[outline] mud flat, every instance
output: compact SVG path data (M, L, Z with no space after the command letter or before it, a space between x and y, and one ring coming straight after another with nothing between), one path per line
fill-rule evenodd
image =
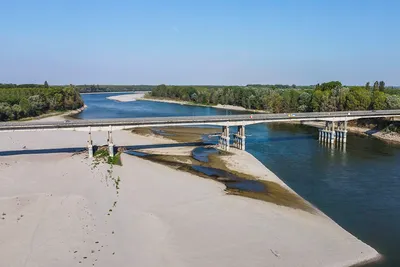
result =
M1 266L147 266L277 266L282 267L305 266L350 266L354 264L379 258L379 254L372 248L347 232L329 218L312 207L315 212L267 201L230 194L223 183L137 157L121 154L122 166L110 165L98 159L88 159L86 153L39 153L42 149L77 148L86 146L87 132L46 131L42 132L30 132L0 133L0 250ZM115 131L113 135L116 146L135 146L142 151L151 149L151 153L188 156L192 150L186 146L181 147L174 141L148 134L144 136L125 131ZM264 181L273 182L295 194L283 182L248 153L240 151L220 157L229 170L250 175ZM101 145L106 144L106 132L93 132L94 144ZM4 156L4 151L13 152ZM173 143L170 147L161 145Z

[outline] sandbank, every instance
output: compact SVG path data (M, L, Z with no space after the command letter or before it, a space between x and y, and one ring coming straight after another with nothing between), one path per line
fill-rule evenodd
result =
M347 266L380 257L376 251L353 236L322 213L315 214L262 201L238 196L226 195L223 184L125 154L121 155L123 166L113 166L103 163L97 165L83 153L23 154L35 150L70 147L85 147L88 134L83 132L50 131L46 132L30 132L0 133L0 151L14 151L14 155L0 157L0 258L3 266L120 266L277 266L281 267L304 266ZM252 172L263 179L268 179L285 184L248 153L240 151L231 155L231 167L244 172ZM117 146L146 145L172 142L165 139L135 135L127 131L115 131L113 140ZM106 132L93 132L92 137L96 145L106 144ZM117 176L121 181L117 190L114 180ZM181 148L169 148L171 152Z
M120 102L131 102L135 101L140 98L142 98L144 97L144 93L137 93L133 94L125 94L114 96L107 97L107 99L112 100L114 100Z

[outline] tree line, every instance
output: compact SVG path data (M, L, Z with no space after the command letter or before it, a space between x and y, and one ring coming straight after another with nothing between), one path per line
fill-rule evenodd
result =
M79 93L76 88L72 86L62 87L48 87L47 81L44 85L40 86L21 87L17 86L6 87L5 85L0 86L0 121L15 120L27 117L36 116L43 114L50 111L60 111L77 109L83 106L83 101Z
M76 87L80 93L84 93L105 92L116 92L135 91L149 91L151 90L156 86L152 85L76 85Z
M156 86L152 85L102 85L96 84L89 85L83 84L85 85L75 85L74 87L81 93L107 92L115 92L136 91L150 91ZM0 88L49 88L48 82L46 81L42 84L4 84L0 83ZM52 88L63 88L68 85L53 85Z
M400 94L389 92L388 93L384 82L375 82L371 87L369 82L364 86L343 86L341 82L337 81L329 82L315 85L312 89L296 89L290 88L284 89L272 88L268 86L256 85L258 86L234 86L215 88L211 88L203 86L173 86L159 85L152 90L151 97L165 98L188 101L200 104L211 105L215 105L219 104L240 106L248 109L263 110L273 113L290 112L323 112L353 110L371 110L394 109L400 109Z

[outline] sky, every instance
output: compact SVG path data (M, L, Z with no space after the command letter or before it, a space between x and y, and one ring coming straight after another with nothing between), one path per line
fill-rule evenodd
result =
M400 85L400 1L394 0L236 0L204 0L200 1L178 0L115 1L103 0L0 0L0 83L43 83L46 79L49 84L191 84L202 85L289 84L306 85L338 80L347 85L364 84L368 81L383 80L389 85Z

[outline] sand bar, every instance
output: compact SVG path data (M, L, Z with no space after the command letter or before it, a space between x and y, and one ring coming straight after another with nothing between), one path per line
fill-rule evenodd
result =
M136 93L134 94L125 94L114 96L107 97L107 99L112 100L114 100L120 102L131 102L136 101L136 100L144 97L144 93Z
M23 154L0 157L0 257L4 266L116 266L275 266L283 267L304 266L349 266L356 263L377 258L379 254L372 248L351 235L322 213L315 214L244 197L226 195L223 184L128 155L122 155L123 166L114 166L111 170L108 164L95 164L83 154L56 153L52 154ZM87 132L30 132L0 133L0 150L26 151L47 148L82 147L86 146ZM244 151L231 156L232 168L257 175L263 178L285 184L253 157ZM172 142L164 139L134 135L126 131L115 131L114 143L119 146L152 144ZM93 132L94 144L106 144L106 132ZM113 178L120 177L119 189L114 185ZM169 151L174 154L174 147Z

